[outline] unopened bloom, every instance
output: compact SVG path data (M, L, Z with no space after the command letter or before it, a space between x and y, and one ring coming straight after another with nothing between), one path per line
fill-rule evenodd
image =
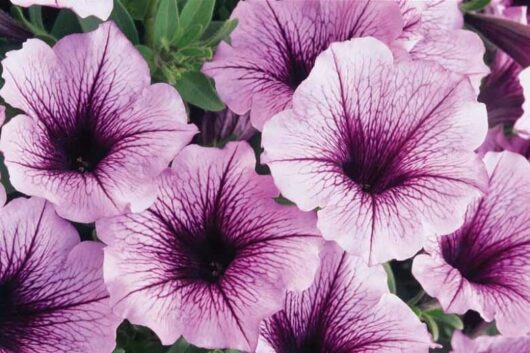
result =
M21 42L33 36L31 32L30 32L23 26L2 10L0 8L0 37L5 38L9 40L17 42Z
M158 180L158 198L152 206L145 211L100 220L96 224L98 235L108 246L105 251L105 278L116 312L133 323L148 326L156 332L164 344L171 344L183 335L186 340L198 346L209 348L231 348L252 352L256 348L260 321L280 310L287 290L306 289L312 283L318 264L318 247L322 241L316 227L314 214L301 212L295 207L280 206L273 198L279 195L270 176L259 176L254 170L256 161L253 151L246 142L232 142L221 150L190 145L179 154L171 166Z
M395 62L389 49L374 38L359 38L348 42L332 44L318 59L308 79L302 83L294 95L293 108L277 115L267 123L263 132L264 160L269 166L276 183L283 195L307 211L318 207L318 226L325 238L336 241L346 250L376 264L393 258L402 259L410 257L421 248L426 237L453 231L462 224L466 207L486 187L487 176L481 161L472 151L482 142L487 128L486 113L483 105L476 102L476 95L466 76L450 73L435 63L415 61Z
M455 331L453 335L451 344L452 346L452 353L517 353L530 352L530 337L523 337L517 338L498 336L484 336L473 339L466 337L459 331Z
M218 112L201 112L195 116L192 112L192 121L200 128L200 132L195 138L200 145L207 146L222 146L231 141L240 141L249 140L257 131L252 127L249 113L239 116L228 109Z
M100 353L111 352L115 346L116 330L120 320L111 313L108 294L103 281L103 245L93 242L82 242L71 224L57 216L50 204L41 199L34 198L30 199L19 198L12 201L0 211L0 226L2 230L0 237L0 353Z
M447 312L464 313L470 309L477 311L487 321L496 320L497 327L502 334L514 336L527 334L530 330L530 178L530 163L524 158L511 152L487 153L484 160L489 174L489 189L483 197L478 199L468 208L464 225L456 232L433 239L426 248L427 253L416 257L413 264L413 273L428 294L438 299Z
M71 35L62 39L52 48L36 38L28 40L21 50L9 52L2 64L5 83L0 93L7 103L23 111L25 115L16 116L3 127L0 144L13 186L23 193L44 198L53 203L61 216L79 222L92 222L98 218L122 213L130 209L136 210L145 209L154 199L154 190L148 190L149 181L161 173L180 149L188 143L197 130L195 126L188 124L184 104L175 89L165 84L151 84L149 68L140 54L112 22L107 22L91 33Z
M407 305L394 295L390 294L388 289L385 272L381 266L368 267L361 258L352 256L342 251L334 243L328 242L321 254L321 267L312 286L304 292L290 292L285 301L283 310L263 322L261 333L262 337L256 353L285 353L300 352L323 353L331 352L352 353L399 353L403 352L414 353L428 353L431 342L430 337L425 327Z
M523 67L530 66L530 28L527 24L496 16L472 13L467 13L465 17L467 23L473 27L486 38L513 58L519 64Z
M13 4L25 7L28 7L34 5L38 5L62 8L67 8L72 10L82 17L95 16L105 20L110 16L113 8L113 0L10 0Z

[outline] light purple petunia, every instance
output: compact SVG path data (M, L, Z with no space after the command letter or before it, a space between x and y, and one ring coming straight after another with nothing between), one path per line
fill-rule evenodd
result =
M13 4L25 7L28 7L34 5L38 5L62 8L67 8L72 10L82 17L95 16L105 20L110 16L113 8L113 0L10 0Z
M240 21L231 36L231 45L220 43L212 62L205 64L203 70L214 78L220 96L230 109L241 115L251 110L251 121L256 128L261 130L265 122L275 114L291 106L292 93L308 75L312 68L317 56L333 42L346 40L350 38L372 36L388 44L400 35L403 24L397 3L390 1L352 0L340 1L316 0L274 1L253 0L239 2L232 15Z
M91 33L71 35L62 39L52 48L37 39L28 40L21 50L10 52L2 63L5 83L0 93L7 103L23 111L25 115L17 116L4 126L0 144L13 186L25 194L42 197L52 202L61 216L79 222L92 222L101 217L119 214L129 210L144 210L154 199L154 190L149 190L147 182L161 173L180 149L188 143L197 131L196 126L188 124L184 104L175 89L165 84L150 84L149 68L140 54L112 22L107 22Z
M360 37L374 37L393 47L401 55L414 60L424 60L438 62L449 70L471 76L477 87L480 80L489 70L482 60L484 46L477 34L462 30L462 17L456 3L452 1L430 0L421 2L405 0L388 1L350 0L337 1L319 0L300 0L274 1L252 0L239 3L231 17L239 19L239 24L231 36L231 44L221 43L212 62L204 64L203 71L214 78L220 95L233 111L240 114L250 111L253 125L260 130L273 115L291 107L293 92L309 74L318 55L333 43Z
M413 273L428 294L438 299L447 312L463 313L470 309L477 311L487 322L495 319L499 330L502 334L511 336L524 335L530 331L530 178L530 163L519 155L509 152L487 154L484 159L490 178L489 189L486 195L474 202L468 209L464 225L456 232L432 240L426 248L427 254L418 255L413 264Z
M467 205L486 188L487 175L481 161L472 151L481 144L487 129L485 106L476 102L476 95L467 78L447 71L436 64L425 62L395 62L389 49L382 43L372 38L362 38L334 44L318 58L311 74L294 95L293 108L277 115L267 123L263 132L264 160L269 166L276 183L283 195L307 211L318 207L318 226L326 239L335 240L347 251L363 257L371 263L380 263L394 258L401 259L410 257L421 248L427 236L455 231L462 223Z
M222 150L191 145L185 148L158 182L159 195L156 201L147 211L100 220L96 224L98 234L108 246L105 251L105 278L116 312L136 324L148 326L156 332L164 344L172 344L181 335L192 344L209 348L230 348L248 351L256 349L260 321L280 310L287 290L305 289L311 285L319 262L318 249L322 240L316 228L316 220L314 214L301 212L294 206L287 207L279 205L273 198L279 196L271 177L256 175L254 153L246 142L230 143Z
M368 267L361 258L348 255L332 242L327 242L321 254L322 263L314 283L309 289L303 292L290 292L285 301L283 310L264 322L262 326L260 343L256 353L285 353L300 352L323 353L329 352L352 353L427 353L432 340L425 327L407 305L394 295L390 294L388 289L385 272L381 266Z
M451 344L453 349L451 353L523 353L530 352L530 337L524 337L516 338L497 336L483 336L475 339L471 339L463 335L460 331L456 331L453 335Z
M103 245L93 242L81 242L75 228L66 221L58 217L50 204L41 199L36 198L28 199L20 198L12 201L0 211L0 226L2 230L0 237L0 353L102 353L111 352L115 346L116 330L120 320L111 313L108 296L103 280Z

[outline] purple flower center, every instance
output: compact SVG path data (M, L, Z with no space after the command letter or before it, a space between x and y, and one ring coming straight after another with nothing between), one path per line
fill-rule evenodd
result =
M230 265L237 255L237 250L235 244L228 240L218 225L210 225L206 227L203 235L195 237L189 237L193 239L185 245L189 252L190 262L183 267L180 267L178 271L182 273L189 278L196 278L209 283L218 283L223 276Z
M61 155L57 169L69 171L75 171L81 173L94 172L102 160L108 155L112 148L112 143L103 138L97 131L93 123L89 119L85 119L75 127L70 132L58 134L52 135L51 140L54 141L55 146Z
M497 248L495 247L478 251L474 247L474 239L476 238L471 235L456 237L450 235L442 238L442 255L447 263L460 272L463 277L473 283L482 284L490 284L495 281L494 269L493 268L500 256L503 256L503 247ZM467 231L472 233L472 230Z
M350 179L361 187L366 193L374 195L381 194L386 191L404 184L407 180L407 176L396 168L394 163L388 159L382 160L375 158L363 158L361 154L351 153L351 157L342 163L342 170Z
M315 61L314 57L309 63L293 58L292 57L289 61L288 71L288 75L286 79L285 78L285 83L294 90L307 78Z
M0 349L4 349L10 351L14 351L18 348L15 341L17 337L13 337L13 330L16 330L14 324L22 319L15 311L15 300L16 296L15 289L15 283L11 280L6 280L0 283Z

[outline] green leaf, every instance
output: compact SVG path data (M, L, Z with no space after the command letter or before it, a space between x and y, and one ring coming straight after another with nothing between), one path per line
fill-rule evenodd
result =
M165 353L185 353L188 349L190 346L190 345L185 339L181 338Z
M122 2L125 7L131 16L136 20L143 20L146 16L149 4L149 0L122 0Z
M14 17L23 23L36 37L41 39L45 41L49 44L52 45L56 42L56 38L49 34L45 29L41 28L37 25L35 25L31 22L27 20L21 8L15 5L12 9Z
M92 16L82 19L80 17L79 21L81 28L83 32L90 32L96 30L97 28L103 21L96 17Z
M237 27L238 22L237 18L232 20L228 20L224 22L221 26L213 35L208 38L204 40L205 45L210 46L216 46L222 41L228 39L233 30Z
M393 271L389 262L388 262L383 265L386 273L387 275L387 281L390 292L394 294L397 292L396 282L395 277Z
M422 317L421 318L427 325L433 337L433 340L436 341L439 339L439 329L438 325L434 319L430 316L423 313Z
M179 17L177 5L176 0L161 0L158 9L155 19L154 30L154 38L157 44L161 45L168 44L172 41L173 38L177 37L177 33L179 28Z
M179 47L185 47L185 46L195 42L196 41L200 38L203 31L203 29L202 25L196 24L188 28L180 38L176 37L179 39L173 44L175 44Z
M39 6L31 6L28 11L29 12L30 22L35 26L45 32L45 28L42 17L42 8Z
M294 205L294 203L286 198L282 195L279 196L273 199L276 201L276 202L282 205Z
M126 351L122 348L118 348L114 350L113 353L126 353Z
M184 6L181 15L181 19L180 23L181 33L184 33L189 27L197 25L201 25L203 30L206 29L211 21L215 4L215 0L188 0Z
M208 48L200 47L188 47L178 51L178 54L189 58L193 57L196 58L200 58L211 59L211 58L213 54L212 49Z
M413 307L421 301L425 295L425 293L423 289L421 289L414 297L407 301L407 304L412 307Z
M223 103L219 98L211 81L206 76L199 72L184 72L175 84L175 86L184 100L203 109L211 111L219 111L224 109L225 107Z
M81 32L82 30L79 21L77 17L73 12L69 10L63 9L59 13L52 27L51 34L55 37L59 39L69 34L74 33Z
M139 44L139 36L133 19L124 6L120 0L114 0L114 8L111 14L110 19L114 21L117 25L133 44Z
M437 321L445 324L451 326L451 327L456 329L461 330L465 327L463 323L459 316L451 314L446 314L440 309L433 309L425 312L428 315Z
M461 4L460 7L461 11L465 12L474 11L478 11L482 10L488 6L490 4L491 0L471 0Z

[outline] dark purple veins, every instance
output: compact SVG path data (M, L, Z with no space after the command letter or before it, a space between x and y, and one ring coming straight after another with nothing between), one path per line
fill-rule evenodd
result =
M49 132L51 142L57 150L58 158L55 158L54 169L83 173L96 171L97 167L104 158L108 156L112 148L112 143L98 132L93 119L88 118L78 121L77 125L67 129L63 129L59 131Z
M352 148L347 159L341 165L343 171L350 179L361 187L366 193L376 195L381 194L386 191L401 185L407 180L407 176L398 170L390 157L386 156L382 158L366 157L356 151Z
M197 279L205 282L214 284L219 282L237 255L237 249L235 244L229 240L220 226L217 221L213 220L205 223L204 228L198 230L194 232L187 230L176 231L175 238L178 247L183 249L185 253L176 271L179 277L192 280Z

